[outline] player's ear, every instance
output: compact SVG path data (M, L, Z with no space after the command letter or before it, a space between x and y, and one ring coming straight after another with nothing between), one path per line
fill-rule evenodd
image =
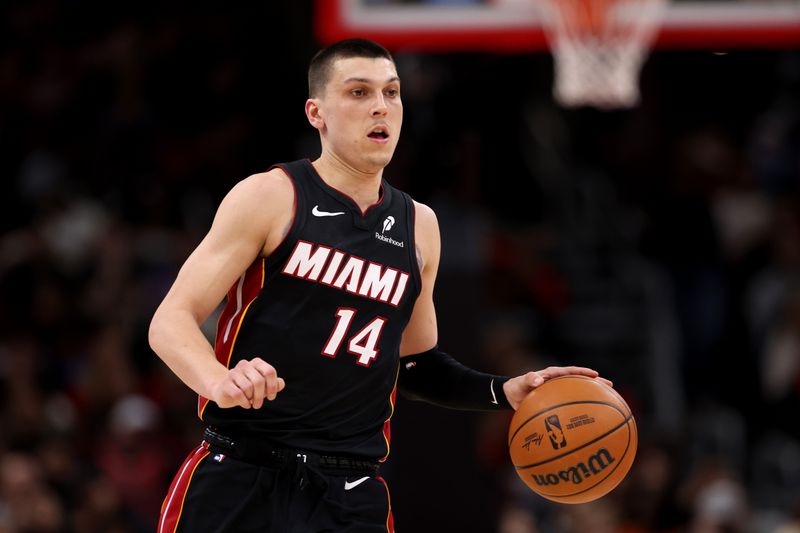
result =
M324 121L318 99L314 98L310 98L306 101L305 108L306 115L310 124L316 129L320 129L324 126Z

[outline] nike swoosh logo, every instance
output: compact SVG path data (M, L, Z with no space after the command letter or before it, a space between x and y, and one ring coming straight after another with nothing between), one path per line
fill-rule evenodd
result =
M321 211L318 209L318 205L315 205L312 210L312 214L317 217L328 217L342 215L346 213L344 212L331 212Z
M498 400L497 402L496 396L494 391L493 386L494 379L492 378L490 382L490 391L492 395L492 398L491 403L498 405Z
M364 477L352 482L349 482L345 481L345 484L344 488L347 492L348 491L354 488L369 479L369 477Z

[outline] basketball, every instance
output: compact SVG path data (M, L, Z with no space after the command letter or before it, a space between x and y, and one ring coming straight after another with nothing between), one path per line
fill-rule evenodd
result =
M511 460L520 478L536 493L555 502L574 504L590 502L608 494L624 479L631 467L637 450L638 439L636 423L628 405L614 389L596 380L582 376L564 376L548 380L531 392L520 405L510 423L508 439Z

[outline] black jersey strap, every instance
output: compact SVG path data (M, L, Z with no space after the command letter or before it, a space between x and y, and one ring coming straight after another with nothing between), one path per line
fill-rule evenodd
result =
M503 390L503 384L511 378L479 372L463 365L446 353L439 350L437 346L427 352L401 357L398 384L399 389L403 395L411 399L424 401L452 409L489 411L511 408Z

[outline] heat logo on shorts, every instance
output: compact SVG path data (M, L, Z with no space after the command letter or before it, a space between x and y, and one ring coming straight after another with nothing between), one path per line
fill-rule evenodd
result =
M547 434L554 449L560 449L566 447L567 443L560 421L557 415L550 415L545 420L545 425Z

